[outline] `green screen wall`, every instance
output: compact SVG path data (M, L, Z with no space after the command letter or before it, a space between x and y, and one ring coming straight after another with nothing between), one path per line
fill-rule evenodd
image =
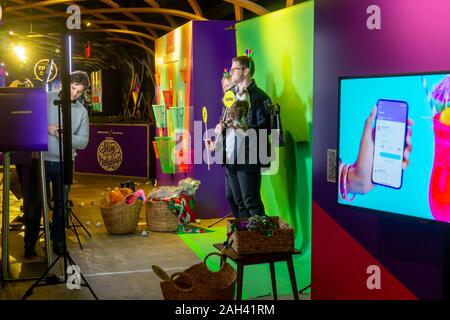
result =
M256 70L254 78L257 84L261 88L276 102L280 103L283 128L285 132L286 146L277 150L277 160L272 163L272 168L263 178L262 195L267 214L284 218L296 231L296 247L304 253L294 260L299 290L310 284L311 262L311 138L313 81L313 51L314 1L309 1L304 3L236 24L237 55L243 55L248 48L252 49Z

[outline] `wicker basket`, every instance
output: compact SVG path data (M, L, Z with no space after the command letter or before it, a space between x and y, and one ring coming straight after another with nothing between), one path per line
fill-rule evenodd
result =
M234 296L236 279L236 272L230 264L226 263L222 255L214 252L207 255L203 262L192 266L183 272L175 273L169 277L162 269L157 266L151 266L158 276L164 280L160 285L164 299L167 300L233 300ZM221 256L221 266L219 271L215 272L210 271L206 264L206 260L213 255Z
M104 224L108 233L113 235L126 234L134 233L137 227L138 222L143 203L143 201L138 199L131 205L127 205L124 199L118 203L112 206L108 203L107 198L104 198L100 201L99 206Z
M148 200L146 206L146 214L147 226L148 230L152 231L161 232L173 232L177 231L178 225L178 215L176 210L172 210L168 208L168 203L163 201L152 201Z
M294 230L285 221L278 217L270 217L279 228L275 229L272 236L267 236L263 235L258 231L234 231L229 240L233 241L232 248L240 255L263 253L284 252L290 252L294 251ZM240 220L247 220L245 219L232 219L227 222L227 232L230 232L231 224Z

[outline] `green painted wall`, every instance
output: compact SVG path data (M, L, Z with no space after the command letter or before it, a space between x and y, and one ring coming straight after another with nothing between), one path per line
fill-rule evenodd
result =
M310 284L311 264L311 178L312 174L311 161L311 137L313 82L313 50L314 18L314 1L309 1L295 6L236 24L237 54L242 55L248 47L252 50L256 68L255 79L257 85L269 94L274 102L278 102L281 107L281 116L286 135L286 146L278 150L277 160L272 165L271 173L274 173L278 167L276 174L266 174L263 178L262 194L267 214L280 216L296 229L296 247L304 252L295 262L296 266L297 281L300 289Z

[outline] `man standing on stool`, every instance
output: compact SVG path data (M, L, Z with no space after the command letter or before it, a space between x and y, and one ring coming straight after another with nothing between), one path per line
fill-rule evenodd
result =
M250 107L247 118L247 124L249 129L255 130L256 134L256 141L246 141L245 146L244 163L235 163L226 167L229 168L227 175L228 181L233 193L235 199L243 199L237 202L239 213L239 218L244 218L256 215L262 216L265 215L264 206L261 199L261 170L270 167L270 163L262 163L260 160L260 150L265 148L267 152L271 152L268 137L270 126L270 114L264 105L265 101L270 100L269 96L261 89L257 87L253 77L255 70L255 65L253 59L248 56L244 55L233 58L230 72L232 81L235 85L232 89L239 100L246 99L250 102ZM260 130L267 130L266 141L262 141L259 136ZM227 129L220 122L216 127L216 131L222 132ZM236 155L237 159L242 159L242 155ZM251 159L256 159L256 163L252 163Z
M67 203L69 187L64 190L64 202L61 201L61 168L59 148L59 139L62 139L63 130L58 125L58 118L59 106L54 102L60 100L58 93L48 93L47 100L48 130L48 151L43 153L45 162L45 168L46 186L52 185L52 192L54 203L51 231L51 238L53 242L53 252L58 255L64 255L64 235L65 229L64 222L67 215L67 208L62 209L62 203ZM88 113L81 103L77 100L90 85L89 78L85 72L79 71L74 71L70 76L71 102L72 144L72 158L75 159L76 155L75 149L83 149L87 146L89 138L89 122ZM30 204L25 213L25 251L24 255L26 259L37 259L37 254L35 248L39 233L42 208L42 202L39 194L39 161L34 154L31 167L30 190L34 190L30 195Z

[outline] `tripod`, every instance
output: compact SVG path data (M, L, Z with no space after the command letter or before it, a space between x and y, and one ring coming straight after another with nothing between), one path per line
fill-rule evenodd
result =
M223 217L219 220L212 224L213 225L208 226L208 228L210 228L215 225L227 218L233 215L233 214L231 211L230 213Z
M67 73L69 62L69 56L70 38L66 35L62 35L62 43L63 43L61 56L64 57L63 62L63 72L61 72L62 94L60 100L56 100L52 103L58 106L57 110L58 122L58 131L51 133L58 139L59 153L59 176L55 175L52 182L53 186L57 185L61 189L54 192L60 191L60 204L58 212L54 209L53 226L54 231L59 230L62 241L63 254L57 253L58 257L41 276L25 293L21 300L27 299L33 292L34 288L41 286L60 284L58 276L49 273L53 266L62 258L64 263L64 281L67 285L68 289L87 287L96 300L98 299L73 259L71 257L67 249L66 236L65 232L67 215L66 210L68 207L68 194L72 180L72 136L71 113L72 114L70 81ZM54 117L53 106L47 106L49 115L49 120ZM62 133L61 121L62 113L64 122L64 136ZM75 286L71 286L68 280L72 280L75 276ZM69 279L68 275L69 270L74 270L74 274ZM67 261L71 264L69 269ZM62 144L64 139L64 150ZM85 283L80 283L82 279ZM40 283L44 281L47 283ZM58 219L62 219L62 222Z
M83 250L83 249L76 227L81 227L87 234L90 238L92 238L91 234L89 232L72 210L73 204L71 200L69 200L68 211L69 209L68 215L71 223L71 227L69 224L67 227L68 229L72 229L76 236L80 249ZM78 224L76 226L74 220L76 220Z
M62 224L60 224L61 230L60 230L63 241L63 254L58 256L42 275L25 293L22 298L23 301L28 298L33 292L34 288L42 286L60 284L59 278L56 275L48 273L62 257L64 264L64 282L69 286L68 282L69 278L67 273L68 271L68 261L70 265L76 267L72 269L75 271L75 279L81 287L82 286L87 287L97 301L97 297L81 272L77 271L76 263L71 257L67 249L65 229L66 229L66 224L69 208L66 193L69 189L69 185L65 185L63 182L63 166L61 161L59 166L60 178L60 182L62 187L60 191L61 192L60 207L61 212L58 213L62 215ZM55 227L55 221L56 211L54 207L54 215L53 222ZM62 142L60 138L59 147L62 152ZM62 157L62 153L60 153L60 161ZM85 282L81 284L81 278ZM74 279L72 275L70 279ZM60 118L60 113L58 109L59 116ZM45 281L45 284L40 282ZM49 251L47 254L51 254Z
M307 285L304 289L303 287L301 290L300 289L298 293L301 294L307 290L307 289L311 288L311 284Z
M71 200L69 200L68 205L68 214L70 221L71 225L67 225L66 228L69 229L73 230L74 233L77 239L77 241L81 250L83 250L83 247L78 233L76 228L81 227L82 227L89 237L92 238L92 236L90 233L78 218L72 210L73 204ZM42 231L38 238L40 238L44 233L43 231ZM76 220L78 224L76 226L74 220L75 219ZM53 210L53 206L51 206L51 210Z

